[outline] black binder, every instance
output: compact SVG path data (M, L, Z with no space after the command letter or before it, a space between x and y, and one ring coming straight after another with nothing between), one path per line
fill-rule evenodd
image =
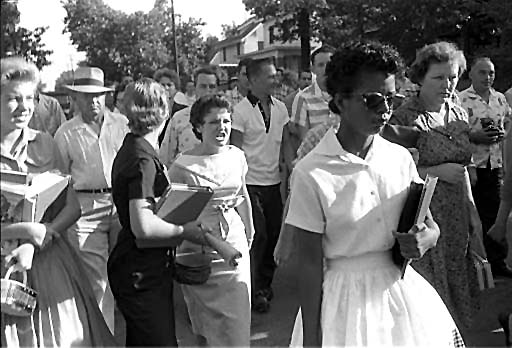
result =
M405 233L409 231L415 224L424 222L432 197L434 193L438 178L428 175L427 176L424 184L413 182L410 184L409 190L399 221L397 229L398 232ZM392 249L392 255L394 263L398 265L401 269L401 278L403 278L406 268L410 261L402 256L398 241L396 241Z

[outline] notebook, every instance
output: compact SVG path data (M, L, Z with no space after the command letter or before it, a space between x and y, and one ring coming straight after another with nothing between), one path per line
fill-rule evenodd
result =
M50 171L37 174L29 174L22 172L7 170L1 170L0 175L1 223L26 222L40 222L48 209L67 187L69 183L70 176Z
M434 193L438 178L433 176L427 175L424 184L412 182L399 220L397 231L403 233L407 232L416 224L424 222L429 208L432 197ZM393 248L393 258L395 263L401 266L401 278L403 279L406 267L410 264L410 260L404 258L400 252L398 242L396 242Z
M168 222L178 225L182 225L186 223L197 219L213 195L213 191L210 187L204 186L199 186L175 183L171 183L157 203L155 209L156 215ZM150 239L136 238L136 244L138 248L154 248L171 247L175 246L175 241L162 239Z

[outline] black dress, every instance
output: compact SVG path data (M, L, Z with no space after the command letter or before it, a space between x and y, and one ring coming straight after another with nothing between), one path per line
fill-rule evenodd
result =
M177 346L174 317L172 274L172 254L168 248L138 249L135 243L135 237L130 227L129 201L133 199L153 199L162 195L169 182L165 174L165 168L160 161L154 148L142 137L128 133L113 163L112 176L112 194L122 228L115 246L108 260L108 274L111 287L118 306L126 321L126 346Z

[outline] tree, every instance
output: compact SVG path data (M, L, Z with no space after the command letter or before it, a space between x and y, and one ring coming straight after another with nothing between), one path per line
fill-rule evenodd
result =
M243 0L247 10L261 18L275 18L282 40L286 41L298 38L305 44L308 32L323 42L336 47L349 40L374 39L394 45L401 53L407 62L411 62L415 56L416 50L426 44L441 40L449 40L457 43L462 47L469 58L477 54L489 54L498 67L496 85L503 89L507 75L512 77L512 8L510 1L496 0L416 0L414 2L399 0ZM306 29L307 22L305 12L309 14L310 30Z
M223 24L221 25L222 29L222 35L223 39L227 39L237 35L238 33L238 27L235 22L230 23L232 24Z
M65 20L65 31L70 32L72 42L77 45L78 49L86 52L87 62L91 65L101 67L104 71L107 79L118 81L124 76L129 75L135 78L142 76L152 76L157 69L162 67L175 68L175 62L172 53L174 49L174 38L171 27L172 15L166 1L159 0L155 2L154 8L147 13L138 12L131 14L126 14L112 9L101 0L64 0L64 7L67 12ZM189 19L189 21L181 23L176 27L176 32L178 47L178 63L182 72L190 74L195 67L203 63L206 56L207 45L201 38L200 28L204 23L195 19Z
M0 54L2 58L11 55L17 55L22 56L31 61L40 69L44 66L49 65L48 56L52 54L52 50L46 50L44 45L41 41L42 36L46 31L48 27L38 27L31 31L25 28L19 27L20 15L17 6L17 1L7 0L1 0L1 33Z
M315 30L318 26L319 13L323 13L327 5L326 0L243 0L247 10L259 17L264 19L271 18L276 20L276 26L278 29L275 33L276 39L286 42L298 38L301 40L301 66L304 70L309 68L310 44L311 36L315 34Z

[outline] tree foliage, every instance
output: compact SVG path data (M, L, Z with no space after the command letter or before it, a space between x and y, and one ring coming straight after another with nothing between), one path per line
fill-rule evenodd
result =
M20 14L17 7L17 1L1 0L1 33L0 54L2 58L11 55L17 55L22 56L31 61L40 69L44 66L49 65L48 57L53 51L47 50L41 40L43 35L47 29L46 27L38 27L31 31L25 28L19 27L20 18Z
M498 69L496 84L500 88L507 83L507 76L511 76L512 58L512 6L509 1L497 0L416 0L412 1L393 0L243 0L247 10L261 18L272 17L276 19L276 25L280 30L281 40L286 41L301 37L299 14L301 10L307 10L310 16L310 26L309 35L316 37L323 42L337 47L340 43L360 39L374 39L393 44L402 54L407 62L411 62L414 58L416 50L426 44L441 40L449 40L457 43L462 47L469 58L482 54L491 55Z
M142 76L151 76L157 69L162 67L175 68L174 51L174 38L172 30L172 20L171 9L167 6L166 1L157 0L153 9L147 13L139 12L128 14L112 9L101 0L64 0L64 7L67 12L65 20L65 31L70 32L72 42L77 45L79 50L85 51L88 64L100 67L104 70L106 78L112 80L119 80L124 76L129 75L135 78ZM179 71L190 75L194 68L200 65L205 61L209 46L202 40L200 28L205 23L195 19L190 19L186 22L177 23L176 32L178 51Z

